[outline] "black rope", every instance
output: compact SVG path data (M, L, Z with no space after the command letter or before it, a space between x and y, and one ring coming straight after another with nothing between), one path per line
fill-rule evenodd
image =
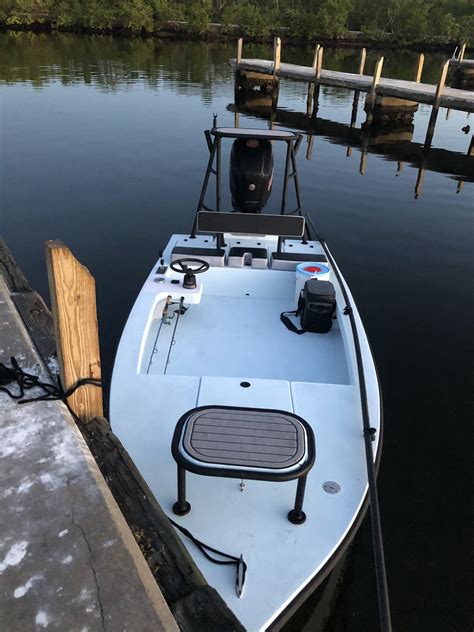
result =
M354 343L359 381L359 386L361 405L369 494L372 530L372 534L378 597L380 623L382 632L391 632L392 628L388 587L385 564L381 522L372 444L375 439L376 428L371 427L369 413L364 370L359 338L353 310L350 299L336 264L323 238L319 236L310 217L306 216L331 265L340 287L346 306L343 313L349 317Z
M24 404L41 401L55 401L59 400L64 402L75 419L79 419L69 406L67 399L79 388L85 385L90 385L98 387L102 386L101 380L90 378L81 378L73 385L64 391L58 378L58 383L50 383L41 381L37 375L25 372L19 365L15 357L11 357L11 366L10 367L5 364L0 362L0 391L5 393L19 404ZM35 388L39 388L43 390L43 394L35 397L29 397L25 398L25 392ZM16 394L6 387L12 384L17 384L19 392Z
M236 565L236 587L238 596L241 596L247 570L247 565L243 559L242 555L239 557L220 551L202 542L192 535L190 531L169 518L172 525L192 541L199 549L206 558L211 562L220 565ZM215 557L211 556L209 552L212 552L227 559L222 560L216 559Z

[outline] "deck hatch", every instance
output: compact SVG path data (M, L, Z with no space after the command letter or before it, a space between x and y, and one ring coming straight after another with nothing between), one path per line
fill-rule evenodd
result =
M287 468L299 463L305 454L305 437L303 428L297 419L293 419L291 414L278 411L265 411L238 409L222 409L209 407L190 414L183 439L183 446L190 456L200 461L225 465L242 465L271 468Z

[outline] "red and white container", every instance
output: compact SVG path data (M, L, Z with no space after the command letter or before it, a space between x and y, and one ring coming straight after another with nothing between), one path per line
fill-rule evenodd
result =
M297 304L302 290L306 281L312 278L316 278L320 280L330 280L330 269L328 265L317 262L311 262L309 261L298 264L296 268L295 298L295 303Z

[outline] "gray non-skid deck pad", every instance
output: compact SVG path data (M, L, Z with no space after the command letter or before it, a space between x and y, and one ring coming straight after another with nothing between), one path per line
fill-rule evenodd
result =
M198 460L208 463L264 468L285 469L300 463L305 454L305 429L298 419L289 413L274 411L210 408L191 413L188 419L183 439L184 446L189 455Z

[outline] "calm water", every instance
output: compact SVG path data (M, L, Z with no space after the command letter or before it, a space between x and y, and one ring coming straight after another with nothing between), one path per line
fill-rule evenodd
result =
M422 155L430 108L421 104L413 126L391 139L377 132L369 143L364 176L360 175L364 98L360 99L354 130L349 128L353 98L350 91L323 88L309 161L306 138L298 157L303 200L332 249L354 293L371 341L382 381L385 409L385 439L380 481L381 506L395 630L403 631L462 632L468 630L470 493L471 449L465 438L470 425L468 414L468 372L472 316L474 160L465 158L471 136L461 130L473 122L465 113L440 111L432 149ZM210 125L213 111L222 125L233 125L233 75L226 62L235 49L224 44L176 43L62 35L0 34L1 152L0 230L36 289L48 296L42 242L52 238L61 238L96 277L103 360L106 376L110 376L114 351L127 316L142 281L171 233L189 230L208 153L201 131ZM378 629L369 529L367 523L358 537L334 624L337 630L364 632ZM308 125L307 118L291 114L306 112L306 89L303 84L282 82L276 126ZM412 78L417 60L414 52L386 52L384 76ZM324 67L351 71L357 67L358 52L326 50ZM435 82L442 56L427 56L423 80ZM283 50L284 61L311 62L312 50ZM254 127L268 124L250 112L240 114L240 125ZM271 57L269 47L246 48L246 56ZM415 200L418 170L423 161L426 167L423 184ZM366 70L371 73L377 55L369 52Z

